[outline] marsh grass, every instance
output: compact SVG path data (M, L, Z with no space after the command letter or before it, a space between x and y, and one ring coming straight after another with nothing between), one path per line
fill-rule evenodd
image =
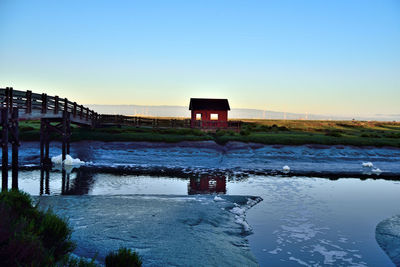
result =
M99 141L141 141L174 143L184 141L199 141L212 140L220 144L225 144L230 141L251 142L266 144L298 145L307 144L340 145L369 146L385 146L400 147L400 122L394 122L346 121L320 121L298 120L243 120L243 124L240 132L221 130L214 132L205 132L197 129L183 128L140 128L128 126L98 128L94 129L74 126L72 130L72 142L88 140ZM40 123L36 122L20 122L20 133L22 141L39 141L40 138L39 133ZM52 140L60 140L60 137L56 135L51 135Z
M142 261L140 256L135 252L130 249L125 248L121 248L115 252L111 252L107 255L105 259L105 263L106 267L138 267L142 266Z

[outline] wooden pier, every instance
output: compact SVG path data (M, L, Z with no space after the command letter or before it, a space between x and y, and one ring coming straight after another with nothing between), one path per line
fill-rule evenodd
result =
M98 114L86 107L70 101L66 98L61 98L57 96L49 96L46 94L37 94L30 91L16 91L11 88L0 89L0 103L2 134L2 191L7 190L8 186L8 144L11 143L12 147L12 189L18 189L18 149L20 145L19 140L18 120L41 120L40 137L40 166L51 166L51 161L49 157L50 145L50 133L54 132L62 135L62 159L64 160L70 149L71 123L84 126L95 127L98 120Z

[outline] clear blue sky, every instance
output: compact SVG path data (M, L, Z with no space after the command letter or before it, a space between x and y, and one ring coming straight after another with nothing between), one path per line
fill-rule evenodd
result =
M0 0L0 87L11 86L17 89L56 94L84 103L109 104L176 105L187 105L190 97L228 97L233 108L254 108L280 111L328 114L349 114L356 115L380 113L400 113L400 0L384 0L252 1L217 0L205 1L34 1Z

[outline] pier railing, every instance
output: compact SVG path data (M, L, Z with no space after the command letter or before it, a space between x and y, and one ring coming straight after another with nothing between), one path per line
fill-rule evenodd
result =
M98 117L98 114L88 108L71 101L66 98L61 98L57 96L50 96L44 93L40 94L34 93L30 90L26 91L21 91L13 90L13 88L0 88L0 105L7 108L11 111L13 107L19 108L20 119L36 119L44 117L61 117L64 111L70 113L72 117L71 119L78 119L81 121L86 121L89 125L89 122L96 121Z

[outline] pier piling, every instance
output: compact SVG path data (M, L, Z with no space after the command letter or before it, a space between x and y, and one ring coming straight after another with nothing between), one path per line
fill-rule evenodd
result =
M8 107L4 108L1 108L1 115L2 135L2 191L7 191L8 189L8 127Z
M19 130L18 115L19 113L18 108L13 108L11 118L11 132L12 142L11 140L12 146L12 189L18 189L18 170L19 160L18 162L19 148L20 145L19 140Z

